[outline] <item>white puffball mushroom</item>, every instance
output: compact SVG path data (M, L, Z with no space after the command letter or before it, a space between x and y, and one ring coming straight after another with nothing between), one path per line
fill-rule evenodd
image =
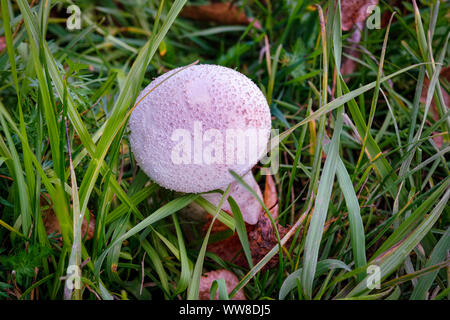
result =
M165 188L187 193L197 193L226 188L234 179L228 171L232 170L241 176L246 175L265 153L270 134L271 124L270 110L264 95L258 87L246 76L232 69L215 65L193 65L182 70L178 68L170 71L156 78L141 92L137 99L138 104L132 112L129 122L131 149L140 168L154 181ZM238 205L243 201L237 200Z

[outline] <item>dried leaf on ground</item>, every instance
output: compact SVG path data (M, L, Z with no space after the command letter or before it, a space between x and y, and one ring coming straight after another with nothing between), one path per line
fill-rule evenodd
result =
M276 234L268 216L265 214L261 214L256 224L252 225L246 223L246 227L252 258L254 264L258 263L272 248L278 244ZM208 244L207 251L217 254L222 259L243 267L249 267L247 260L243 252L241 242L236 232L233 235L220 241ZM264 201L267 207L272 211L271 213L275 219L278 215L277 194L275 184L271 176L267 176L264 194ZM223 224L219 221L216 221L212 228L211 234L227 230L228 227ZM263 267L263 271L278 265L279 261L278 255L276 255ZM279 234L281 239L289 230L289 227L284 227L276 223ZM207 222L204 226L203 230L205 233L213 218L208 217Z
M351 29L355 23L366 21L364 20L372 14L372 12L368 12L368 8L373 5L377 5L379 0L370 0L366 1L362 0L341 0L342 24L342 30L347 31Z
M255 228L248 233L253 263L255 264L259 262L272 248L278 245L278 241L274 230L270 220L266 215L262 215ZM262 269L262 271L272 268L278 265L279 261L279 256L277 253L272 259L268 261ZM275 223L281 240L288 231L289 231L290 227L284 227L277 223ZM248 266L247 262L243 254L241 254L240 265ZM288 241L285 245L286 248L290 246L291 241Z
M271 214L274 219L277 219L278 215L278 199L276 187L275 183L273 179L272 175L266 175L266 179L264 195L264 203L269 210Z
M248 18L242 8L238 8L231 3L213 3L206 5L199 5L187 6L181 11L180 16L186 18L201 21L206 21L215 22L219 24L228 25L247 25L252 22L252 18ZM260 28L258 21L255 22L255 27Z
M249 243L253 264L257 263L274 247L278 244L277 238L270 220L266 215L262 215L256 225L246 225ZM243 252L241 244L237 232L231 236L231 237L208 245L207 251L214 253L224 260L245 268L249 267L247 260ZM275 255L262 269L263 271L278 265L279 261L278 255ZM277 223L278 231L281 239L289 230L289 227L283 227Z
M210 300L210 291L213 281L223 278L226 284L228 295L240 281L235 274L228 270L224 269L212 271L203 274L200 280L199 296L199 300ZM241 288L231 300L245 300L245 296ZM216 292L215 299L218 299L218 292Z
M217 242L213 242L208 244L207 250L218 255L222 259L226 261L233 262L236 260L240 261L242 253L242 248L240 240L236 232L233 235L225 239L221 240ZM216 220L211 230L211 234L216 234L225 231L229 228L221 222ZM202 228L205 235L213 218L208 214L207 221ZM255 228L255 225L252 225L245 223L247 231L247 233ZM231 215L232 214L226 211L225 212Z

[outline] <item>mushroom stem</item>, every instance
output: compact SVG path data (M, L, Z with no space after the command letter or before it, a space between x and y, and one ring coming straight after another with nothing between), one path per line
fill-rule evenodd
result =
M244 221L249 224L253 225L257 223L259 218L263 211L262 207L258 200L242 185L238 181L232 182L230 191L221 208L223 210L231 213L232 211L227 199L230 195L235 200L239 207L243 216ZM263 197L262 192L251 171L250 171L241 178L256 192L256 193L261 200ZM210 193L202 195L203 197L217 207L221 199L222 195L219 193Z

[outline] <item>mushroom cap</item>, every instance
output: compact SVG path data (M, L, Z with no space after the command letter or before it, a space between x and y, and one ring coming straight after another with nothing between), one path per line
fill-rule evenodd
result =
M194 65L180 71L179 67L156 78L141 92L136 101L140 101L131 114L129 124L131 149L139 166L153 181L166 188L180 192L195 193L204 192L225 187L234 180L229 171L231 169L241 176L248 172L261 158L265 153L270 134L271 124L270 110L265 97L261 91L249 78L232 69L215 65ZM255 132L258 140L253 140ZM190 139L184 139L187 133Z

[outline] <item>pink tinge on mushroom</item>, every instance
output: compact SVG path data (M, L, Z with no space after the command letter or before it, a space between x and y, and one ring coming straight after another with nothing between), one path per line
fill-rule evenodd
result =
M230 271L225 269L220 269L222 270L217 270L208 272L202 275L200 281L199 296L199 300L210 300L210 296L211 288L213 281L220 279L224 279L227 289L227 293L229 294L239 282L239 280L235 274ZM246 300L243 292L241 288L231 300ZM218 300L218 292L216 292L215 299Z
M239 206L245 222L252 225L257 223L259 218L263 211L261 204L257 200L243 185L236 181L231 184L229 196L231 196ZM261 190L254 177L251 171L242 177L243 181L247 183L256 193L261 200L263 198ZM202 196L216 207L218 206L222 196L220 193L210 193L202 195ZM223 210L231 213L232 211L226 197L221 208Z
M197 193L226 188L234 180L228 170L232 170L241 176L247 173L261 158L265 153L270 134L271 124L270 110L264 95L258 87L248 78L235 70L215 65L194 65L183 70L179 68L168 72L155 79L143 90L136 101L141 101L132 112L129 123L131 149L139 166L153 181L166 188L180 192Z

